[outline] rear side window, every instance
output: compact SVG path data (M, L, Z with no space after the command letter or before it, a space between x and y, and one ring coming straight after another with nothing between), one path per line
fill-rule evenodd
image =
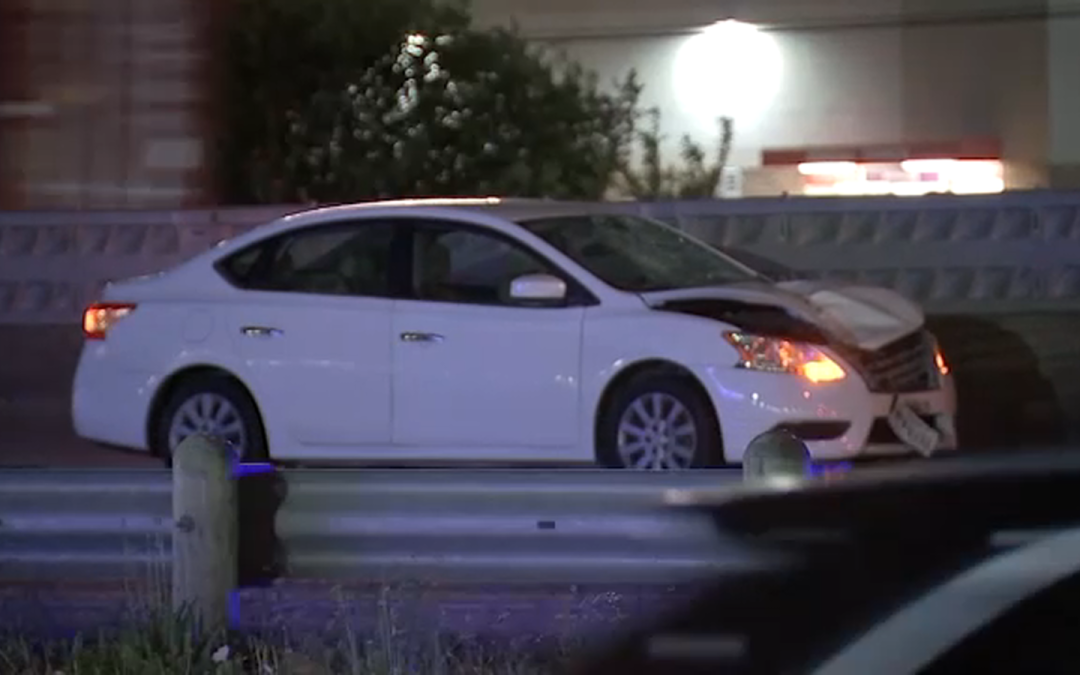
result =
M306 229L290 233L262 242L236 253L220 262L216 269L233 285L246 290L253 290L318 294L386 297L390 295L390 258L395 229L391 223L357 223L353 222Z
M266 244L261 244L243 250L218 263L217 267L219 272L231 283L242 288L246 287L256 264L266 248Z

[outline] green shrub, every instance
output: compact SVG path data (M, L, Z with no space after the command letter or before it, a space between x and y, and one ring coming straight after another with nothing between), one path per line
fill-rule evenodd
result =
M632 72L611 94L602 91L595 76L576 65L551 59L511 30L471 28L465 8L427 0L404 3L390 0L239 0L228 25L225 86L226 115L221 142L222 184L225 200L232 203L336 202L386 197L482 194L587 198L602 197L629 152L640 89Z

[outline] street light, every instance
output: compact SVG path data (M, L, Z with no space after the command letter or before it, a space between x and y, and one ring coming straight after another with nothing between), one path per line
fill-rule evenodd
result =
M714 129L718 117L727 116L739 121L751 121L770 105L780 85L782 73L782 60L780 50L773 36L752 25L733 20L725 20L712 25L688 38L676 54L673 78L677 99L684 111Z

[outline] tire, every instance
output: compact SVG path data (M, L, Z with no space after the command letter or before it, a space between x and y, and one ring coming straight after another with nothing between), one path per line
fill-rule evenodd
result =
M185 431L190 429L221 436L234 447L239 447L240 460L245 462L266 461L269 457L265 433L257 407L245 388L235 380L223 375L199 375L184 380L174 389L153 422L151 444L152 451L171 466L175 440ZM195 414L201 405L201 411L209 411L211 417L216 417L221 421L217 428L206 427L200 428Z
M597 459L602 466L635 470L677 470L724 466L724 456L719 423L711 403L689 376L659 371L645 371L617 390L604 411L598 426ZM644 430L649 422L641 417L643 404L646 410L658 403L661 407L661 417L668 417L675 410L674 405L681 406L682 412L677 413L663 428L652 428L652 438L639 437L643 449L636 453L620 452L620 440L633 441L634 435L620 432L620 427L628 423ZM693 426L693 443L687 433L677 433L689 423ZM685 447L691 445L692 449L687 462ZM655 460L645 459L651 455Z

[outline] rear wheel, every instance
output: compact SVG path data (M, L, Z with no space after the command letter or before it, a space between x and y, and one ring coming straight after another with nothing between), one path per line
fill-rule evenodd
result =
M260 461L268 458L265 435L256 406L245 389L233 379L219 375L201 375L183 381L173 390L154 423L152 449L169 464L176 449L185 438L200 433L220 438L236 455L241 461Z
M724 458L718 422L710 401L688 376L651 371L638 375L616 392L603 414L598 433L597 455L599 462L608 467L641 470L680 470L723 465Z

